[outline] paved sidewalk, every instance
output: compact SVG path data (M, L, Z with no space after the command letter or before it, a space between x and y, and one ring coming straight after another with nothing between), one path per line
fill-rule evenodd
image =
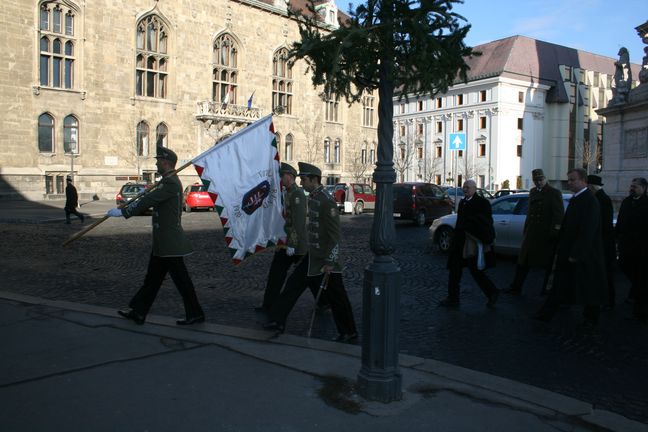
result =
M65 211L64 213L65 200L27 201L12 201L8 200L6 201L0 201L0 223L26 223L30 224L51 223L61 223L65 221ZM115 207L116 205L114 200L100 200L96 201L88 200L80 200L81 206L79 210L82 214L87 215L85 224L89 224L88 219L103 217L108 209ZM80 223L75 215L71 215L72 223Z
M0 336L4 342L0 363L0 404L3 408L0 430L8 432L67 430L119 431L331 431L488 431L647 431L648 426L608 412L598 410L586 403L531 386L435 361L401 355L404 394L403 401L386 404L364 401L353 392L353 385L360 366L360 347L286 335L275 338L268 332L242 329L210 324L179 328L171 317L151 316L145 325L139 326L118 317L112 309L43 299L0 291Z

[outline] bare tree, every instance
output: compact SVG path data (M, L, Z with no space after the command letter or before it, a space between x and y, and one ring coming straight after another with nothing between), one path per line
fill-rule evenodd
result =
M365 181L367 175L371 173L371 164L368 160L366 148L362 148L354 152L355 153L351 163L351 173L353 178L355 182L360 183Z
M318 103L319 107L312 121L301 121L297 123L302 132L304 139L303 155L302 157L305 162L312 164L316 164L317 162L321 162L322 154L323 138L322 104Z
M394 156L394 167L399 176L398 177L401 182L405 181L406 173L412 166L416 150L414 140L408 136L406 137L401 137L399 142L395 145Z
M425 162L426 166L425 170L424 181L428 183L434 183L435 177L436 175L440 175L443 180L444 175L443 168L443 159L438 157L432 157L427 158Z

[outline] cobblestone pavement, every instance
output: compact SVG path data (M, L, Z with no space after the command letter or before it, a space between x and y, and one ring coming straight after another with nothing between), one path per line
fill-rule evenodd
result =
M627 282L618 274L618 307L602 314L599 330L585 331L578 326L581 319L579 308L563 309L550 325L530 319L543 300L540 296L541 274L532 272L522 297L502 295L495 311L485 308L485 299L466 271L462 282L462 305L457 311L437 308L437 301L445 296L447 280L444 257L431 247L426 229L397 221L397 257L402 271L400 348L403 353L439 360L538 386L583 400L643 422L648 422L648 329L626 319L631 307L623 302L627 292ZM64 249L62 242L81 228L81 224L0 224L1 244L0 289L40 297L114 307L123 307L143 280L150 249L150 217L137 217L127 220L112 218ZM265 251L236 266L231 264L224 245L222 229L214 212L185 214L183 223L196 251L186 260L209 322L241 327L259 327L265 318L252 310L261 302L272 251ZM342 216L343 241L342 254L346 265L344 278L357 321L361 320L361 294L364 268L372 259L368 244L371 215ZM312 297L306 292L289 317L287 332L305 336L312 311ZM183 316L182 302L168 279L151 311L156 314ZM515 261L500 257L497 268L488 272L500 288L505 288L511 280ZM316 320L313 337L330 338L336 334L331 313L322 313Z

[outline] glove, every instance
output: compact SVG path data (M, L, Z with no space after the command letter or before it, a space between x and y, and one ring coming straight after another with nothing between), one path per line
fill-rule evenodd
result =
M121 217L123 216L122 212L120 208L115 208L108 210L106 214L107 217Z
M286 250L287 257L288 256L293 256L295 253L295 249L291 247L287 247Z

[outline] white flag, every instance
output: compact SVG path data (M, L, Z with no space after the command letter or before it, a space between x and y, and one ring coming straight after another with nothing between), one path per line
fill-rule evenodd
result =
M232 255L232 259L237 264L250 255L267 247L285 243L284 219L282 215L281 191L279 169L279 159L271 114L226 139L191 161L213 199L224 229L225 239Z

